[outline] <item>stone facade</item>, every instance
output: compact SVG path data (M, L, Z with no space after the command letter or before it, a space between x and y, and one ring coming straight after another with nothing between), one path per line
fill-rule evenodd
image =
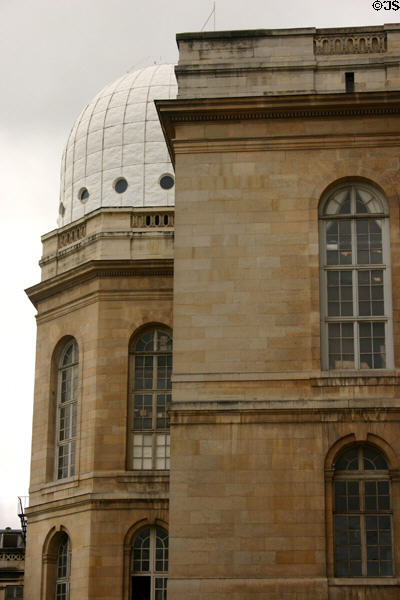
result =
M137 472L127 469L127 426L128 349L131 336L147 323L161 323L172 328L172 252L173 230L164 224L154 225L158 211L99 209L78 223L43 236L44 251L42 261L43 282L27 291L38 309L37 358L33 431L27 565L26 599L54 598L54 577L56 550L51 543L56 533L67 532L71 541L71 598L92 598L129 597L129 564L130 546L135 525L147 523L168 523L168 496L169 478L167 472ZM58 481L54 475L55 463L57 367L63 342L71 336L76 339L80 351L77 426L76 475ZM144 214L154 226L137 227L137 217Z
M399 28L392 25L379 28L229 32L179 35L178 99L156 102L176 174L176 209L101 208L65 227L43 236L42 282L27 291L38 310L38 329L26 589L27 600L53 599L57 536L67 533L71 542L70 600L138 599L130 583L131 546L143 525L170 526L169 600L281 599L294 600L395 600L400 594L399 514L399 309L400 248L399 243ZM385 268L387 312L377 320L386 327L386 364L381 368L323 369L325 315L320 287L324 274L321 246L321 203L333 190L359 185L375 191L388 207L378 218L389 220L390 259ZM393 569L384 575L338 576L334 553L335 539L333 484L337 479L336 460L347 449L376 448L389 465L379 476L390 483L393 542ZM128 349L132 336L148 323L173 328L173 400L171 408L171 468L169 472L131 470L128 459ZM76 472L66 479L54 479L57 372L62 346L73 337L79 346L77 405ZM345 85L353 81L355 94Z
M170 502L171 561L168 591L173 600L246 598L303 599L397 598L400 592L397 578L335 578L333 535L332 462L339 451L352 443L373 443L392 456L392 500L399 495L398 468L399 383L396 368L376 373L323 371L321 365L321 328L320 265L318 217L321 199L333 186L356 181L372 183L383 192L389 206L393 291L397 290L399 258L398 151L399 95L383 64L395 55L398 31L323 32L327 39L373 35L382 41L377 50L384 58L367 68L364 55L318 54L321 33L310 30L277 32L236 32L179 36L178 101L157 103L174 161L177 184L175 217L174 360ZM393 340L399 340L399 299L393 294ZM356 93L345 93L345 74L352 65ZM393 522L398 524L399 514L393 501ZM394 342L394 357L399 355L398 341Z

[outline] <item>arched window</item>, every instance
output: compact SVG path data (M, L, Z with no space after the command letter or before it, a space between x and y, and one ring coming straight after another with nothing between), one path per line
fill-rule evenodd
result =
M334 553L336 577L374 577L393 576L392 527L391 494L387 459L379 449L369 445L359 445L346 450L339 456L334 465L333 495L334 505Z
M167 600L168 551L168 532L162 528L158 526L145 528L135 537L132 548L131 573L131 600Z
M62 353L59 365L58 376L57 405L57 434L56 473L57 479L61 479L75 475L76 428L77 414L78 361L78 347L75 340L70 340L66 345Z
M169 450L170 444L168 410L171 400L172 342L172 338L168 332L160 328L154 328L143 333L140 337L135 339L130 350L130 389L129 393L130 415L130 443L129 468L150 470L151 469L169 469Z
M393 364L391 321L391 291L388 213L385 200L375 188L364 183L357 182L338 186L326 196L321 204L320 217L321 311L321 340L323 369L378 369L391 368Z
M55 600L69 600L70 580L71 555L69 538L67 534L63 533L60 538L57 552L56 569L55 596Z

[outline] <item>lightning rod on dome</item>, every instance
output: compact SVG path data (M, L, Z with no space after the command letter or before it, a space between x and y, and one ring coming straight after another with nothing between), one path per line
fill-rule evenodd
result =
M206 27L212 16L213 16L213 29L215 32L216 28L216 2L213 2L213 7L211 12L207 19L203 25L200 31L203 31L205 27Z

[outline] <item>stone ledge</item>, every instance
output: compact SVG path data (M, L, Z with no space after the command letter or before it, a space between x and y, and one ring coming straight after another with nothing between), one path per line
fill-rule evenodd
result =
M281 402L269 402L263 401L245 402L235 401L195 402L173 403L170 410L171 426L195 424L224 424L233 423L237 424L262 423L327 423L360 422L364 423L387 422L400 422L400 406L378 408L374 406L349 406L352 401L346 401L346 406L338 406L336 401L322 403L300 402Z
M394 586L400 585L400 579L393 577L370 578L364 577L358 578L328 578L328 584L330 587L337 586L339 587L346 586L353 588L359 588L373 586Z
M169 502L168 493L164 496L154 497L132 497L110 496L99 494L84 493L84 494L71 497L61 498L51 501L43 502L27 507L26 513L29 519L35 518L45 514L60 514L64 515L69 513L80 512L84 506L85 510L92 509L102 510L117 509L123 509L158 508L165 509Z
M173 273L173 259L128 259L126 260L91 260L82 264L75 268L50 278L25 290L25 292L36 308L38 303L46 298L93 279L100 277L172 277Z

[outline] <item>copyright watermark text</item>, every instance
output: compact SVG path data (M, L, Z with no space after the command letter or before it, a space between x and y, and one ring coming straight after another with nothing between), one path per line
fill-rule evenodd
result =
M376 11L383 10L388 10L386 11L392 10L396 11L400 9L400 0L374 0L373 4L372 2L372 6Z

